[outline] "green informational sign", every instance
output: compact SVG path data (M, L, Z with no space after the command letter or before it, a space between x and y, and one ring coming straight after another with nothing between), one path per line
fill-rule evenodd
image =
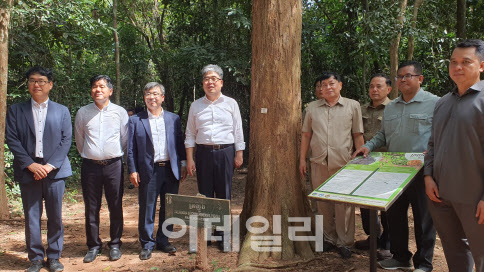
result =
M379 210L387 210L409 184L423 166L424 158L424 153L371 152L365 159L361 156L355 158L347 164L310 194L309 196L316 199L348 203Z
M189 196L174 194L166 194L165 199L166 200L165 211L166 218L178 218L183 220L187 225L191 224L189 220L191 215L197 215L197 219L198 227L204 227L204 218L218 219L218 222L212 222L213 226L224 226L224 215L230 215L230 200L210 198L194 196Z

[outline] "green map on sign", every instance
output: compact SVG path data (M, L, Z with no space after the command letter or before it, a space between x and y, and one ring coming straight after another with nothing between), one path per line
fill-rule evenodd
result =
M404 189L423 166L424 155L420 153L373 152L365 158L361 156L356 158L349 162L335 174L313 191L309 196L313 198L355 204L362 206L367 206L386 210L396 198L402 193Z

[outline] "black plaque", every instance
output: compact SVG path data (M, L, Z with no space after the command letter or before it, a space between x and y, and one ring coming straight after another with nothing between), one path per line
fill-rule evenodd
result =
M166 194L165 199L166 202L165 209L166 218L178 218L184 221L188 226L190 223L190 215L194 215L198 216L198 227L203 227L206 218L214 219L217 218L219 222L212 222L213 226L224 226L224 215L230 215L230 200L211 198L173 194Z

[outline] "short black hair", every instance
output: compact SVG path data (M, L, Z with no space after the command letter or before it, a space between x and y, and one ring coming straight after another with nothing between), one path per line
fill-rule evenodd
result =
M407 66L413 66L414 68L415 73L419 75L422 75L422 70L423 72L422 65L422 64L416 61L406 61L399 64L398 70L403 68Z
M379 77L381 77L385 78L385 82L387 86L391 86L392 83L390 77L385 74L381 73L377 73L371 76L373 77L370 78L370 82L373 78Z
M317 83L330 78L333 77L339 82L341 82L341 78L340 75L334 72L324 72L323 74L316 79L314 83L314 87L316 87Z
M113 85L112 81L110 77L106 75L96 75L98 76L93 76L90 80L90 86L92 87L97 81L101 80L105 80L109 89L113 89Z
M457 44L456 48L467 48L471 47L475 48L475 53L479 60L480 61L484 61L484 41L478 39L474 39L472 40L466 40Z
M53 80L53 75L54 77L53 71L47 68L42 67L38 66L34 66L27 71L25 75L27 80L29 79L31 75L35 74L39 74L42 76L48 77L47 78L49 82Z

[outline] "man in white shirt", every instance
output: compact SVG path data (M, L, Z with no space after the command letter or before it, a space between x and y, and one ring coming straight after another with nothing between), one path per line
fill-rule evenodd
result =
M99 234L99 215L101 204L103 187L110 214L110 235L111 240L108 244L110 248L110 261L118 260L122 255L120 250L123 227L123 212L122 207L123 185L123 170L122 157L127 143L128 115L125 109L110 102L109 98L113 92L112 80L107 75L99 75L91 78L91 96L95 102L78 109L75 121L75 136L77 148L83 159L81 170L81 182L85 207L87 245L89 250L84 259L85 263L92 262L101 251L102 243Z
M234 168L240 167L243 162L243 151L245 147L240 111L237 102L233 99L223 95L221 91L223 84L223 71L218 65L206 65L202 70L203 86L205 96L195 101L191 105L187 122L185 145L187 157L187 166L188 174L193 176L196 169L197 173L197 180L199 192L207 197L214 197L222 199L231 199L231 191ZM224 252L231 251L228 242L228 233L224 232L219 248ZM196 163L193 158L193 152L196 145Z
M176 248L169 243L168 238L163 231L162 226L165 220L165 193L178 194L179 183L186 177L186 154L184 148L180 117L173 113L163 110L162 106L165 96L165 88L157 82L150 82L145 86L143 94L147 109L131 117L129 121L128 137L127 158L131 184L139 188L139 238L142 248L139 258L143 260L150 259L152 252L155 247L166 253L176 253ZM159 221L156 240L153 236L158 196L160 200ZM172 231L174 225L168 225L167 230Z

